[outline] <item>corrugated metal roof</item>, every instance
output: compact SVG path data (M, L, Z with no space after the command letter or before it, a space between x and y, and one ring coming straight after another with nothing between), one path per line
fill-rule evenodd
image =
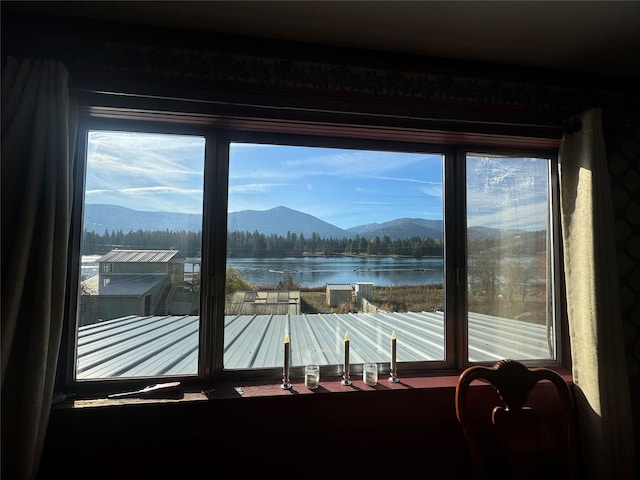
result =
M352 285L348 284L327 284L326 288L328 289L326 290L346 291L353 291L354 287Z
M124 263L166 263L172 260L175 261L184 261L185 257L177 250L120 250L116 249L104 255L96 260L99 264L101 262Z
M234 293L226 305L226 314L231 315L240 315L271 314L283 315L288 314L295 315L300 313L300 291L290 290L292 291L239 291Z
M299 313L297 305L285 303L277 304L244 303L239 304L230 304L227 308L227 313L238 315L255 315L274 314L278 315L295 314Z
M281 366L284 335L289 333L291 344L291 361L293 367L313 363L324 365L340 365L343 360L344 335L348 331L350 338L350 360L354 364L370 361L381 363L389 362L390 335L395 330L398 339L397 358L399 362L414 362L444 359L444 312L417 312L413 313L264 315L229 315L225 317L225 339L224 356L226 369L274 368ZM77 379L119 377L197 374L199 316L128 316L122 318L79 327ZM507 357L520 360L550 358L545 326L514 320L471 313L469 320L469 351L471 361L494 361Z

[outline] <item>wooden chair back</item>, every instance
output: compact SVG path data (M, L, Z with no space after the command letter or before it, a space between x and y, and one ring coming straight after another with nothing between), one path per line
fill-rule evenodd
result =
M500 479L567 479L576 478L575 442L573 398L569 386L560 374L548 368L528 368L521 363L513 360L501 360L491 367L475 366L469 367L460 375L456 390L456 415L462 427L468 446L475 478ZM487 395L469 388L473 380L482 380L492 386L496 393ZM539 408L530 401L530 394L539 382L538 397L544 399ZM542 388L548 380L554 388Z

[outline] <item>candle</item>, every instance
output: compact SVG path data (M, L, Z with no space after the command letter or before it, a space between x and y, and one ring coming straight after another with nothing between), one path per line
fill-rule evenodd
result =
M341 381L342 385L351 385L352 383L350 379L349 370L349 344L350 342L348 333L345 333L344 340L344 371L343 378Z
M290 341L288 333L284 339L284 364L283 368L284 382L288 382L289 373L290 351Z
M391 353L390 372L389 381L394 383L398 383L400 381L397 375L396 342L396 335L395 331L392 331L391 340Z
M394 374L395 376L397 367L396 360L396 335L395 331L393 331L391 337L391 372L393 376Z
M291 385L289 377L290 350L290 341L289 336L290 335L286 334L284 340L284 355L283 376L281 388L286 389L290 389Z
M343 385L351 385L351 378L349 378L349 334L348 332L344 334L344 375L342 375L342 380L339 381Z
M349 352L350 340L349 336L347 331L347 333L345 333L344 342L344 368L345 378L346 380L349 376Z

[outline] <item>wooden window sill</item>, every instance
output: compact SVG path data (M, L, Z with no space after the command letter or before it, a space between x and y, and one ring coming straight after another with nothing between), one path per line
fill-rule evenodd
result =
M401 377L398 383L391 382L385 377L380 378L378 384L374 387L366 385L359 377L352 378L352 385L346 386L341 384L341 378L322 379L319 387L314 390L308 389L304 384L304 379L292 379L292 389L282 389L279 383L273 380L239 381L233 382L222 382L205 391L195 391L186 387L184 393L172 398L134 398L112 399L102 397L89 399L71 399L53 406L54 409L69 409L107 407L166 403L205 402L213 400L222 400L248 398L312 396L328 394L349 393L362 393L441 389L455 389L459 376L458 372L441 375L429 374ZM563 369L556 369L568 383L572 384L572 377L570 371Z

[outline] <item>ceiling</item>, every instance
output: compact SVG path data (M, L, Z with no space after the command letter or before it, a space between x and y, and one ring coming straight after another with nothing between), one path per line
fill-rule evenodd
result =
M211 31L341 46L398 52L462 60L484 61L511 65L558 69L567 71L632 76L640 76L640 1L357 1L353 0L335 1L118 1L24 2L2 0L2 7L46 13Z

